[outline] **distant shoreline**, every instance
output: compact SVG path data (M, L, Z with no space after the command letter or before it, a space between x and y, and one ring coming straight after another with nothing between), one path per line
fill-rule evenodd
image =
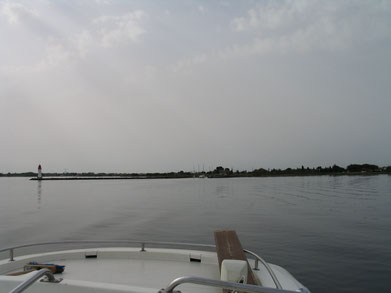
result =
M41 180L113 180L136 179L169 179L192 178L226 178L249 177L281 177L304 176L319 176L323 175L336 176L378 175L383 174L391 174L391 166L381 167L371 164L352 164L345 168L335 165L328 167L320 167L315 168L303 167L294 169L290 168L284 169L267 169L261 168L250 171L234 171L231 169L220 166L216 167L214 171L188 172L181 171L177 172L157 173L101 173L87 172L79 173L75 172L57 173L43 173L43 177ZM30 177L31 180L40 180L36 172L23 172L21 173L10 173L4 174L0 173L0 177Z
M134 176L130 177L122 176L113 176L105 177L101 176L93 177L85 177L81 176L77 177L69 177L60 176L56 177L41 177L43 178L33 177L29 179L31 180L40 181L51 180L55 181L56 180L116 180L147 179L167 179L182 178L180 177L172 177L158 176L154 177L142 176ZM184 178L189 178L187 177L181 177Z
M127 177L123 176L103 177L82 177L84 176L76 177L65 177L61 176L55 177L42 177L40 180L36 177L32 177L28 180L39 181L57 181L88 180L129 180L152 179L186 179L191 178L200 179L205 178L209 179L230 178L260 178L283 177L304 177L327 176L368 176L387 175L391 175L391 173L383 172L378 173L350 173L328 174L314 174L300 175L296 174L274 175L252 176L230 176L194 177L196 176L188 177L180 177L158 176L149 176ZM27 176L18 176L24 178Z

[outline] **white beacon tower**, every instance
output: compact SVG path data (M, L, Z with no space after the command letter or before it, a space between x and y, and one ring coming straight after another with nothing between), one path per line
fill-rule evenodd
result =
M38 167L38 172L37 176L38 180L42 179L42 168L40 163Z

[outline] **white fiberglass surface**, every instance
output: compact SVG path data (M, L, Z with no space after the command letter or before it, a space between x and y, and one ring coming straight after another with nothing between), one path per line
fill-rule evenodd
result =
M66 265L66 269L62 276L64 279L68 279L94 281L121 284L126 284L143 287L158 288L163 288L170 282L176 278L182 276L195 276L216 279L220 279L218 265L205 264L194 262L182 262L170 261L148 260L126 259L125 260L113 259L90 259L86 260L75 260L63 261L62 264Z
M65 265L65 271L61 274L55 276L64 279L64 283L73 280L87 282L112 284L148 288L160 289L165 287L173 280L182 276L191 276L202 277L212 279L220 279L219 269L215 255L210 253L202 253L204 262L190 261L190 257L201 258L200 252L179 250L149 250L149 252L141 252L137 249L118 248L108 249L94 249L65 251L54 253L32 255L18 258L19 260L11 263L15 267L7 272L16 271L20 271L25 264L32 260L42 263L55 263L61 265ZM180 287L188 292L221 292L221 290L214 288L195 285L181 285ZM98 258L85 258L85 255L94 255L98 254ZM7 261L3 266L7 266L11 264Z
M65 265L66 269L61 277L68 280L80 280L94 282L107 283L157 289L165 288L171 281L181 276L194 276L215 279L220 279L218 266L213 264L204 264L196 262L186 262L161 260L117 259L101 259L78 260L73 260L63 261L60 263ZM186 284L182 285L178 288L188 292L221 292L221 289L201 286L197 285Z
M162 260L118 259L98 259L53 260L54 262L66 266L65 271L61 274L55 276L64 279L63 284L76 280L77 281L90 282L96 286L100 287L102 283L112 284L113 288L123 285L131 286L137 288L154 288L150 291L156 292L160 289L164 288L173 280L181 276L194 276L215 279L219 279L220 277L217 264L204 264L196 262L189 262ZM221 293L221 289L190 284L179 285L178 289L184 292L217 292Z

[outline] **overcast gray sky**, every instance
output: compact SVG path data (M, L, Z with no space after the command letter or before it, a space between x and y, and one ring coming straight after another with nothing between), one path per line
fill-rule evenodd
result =
M0 172L35 171L38 163L42 163L44 171L158 172L214 168L219 165L239 170L261 168L313 167L357 163L391 164L391 1L117 1L107 0L85 1L0 1Z

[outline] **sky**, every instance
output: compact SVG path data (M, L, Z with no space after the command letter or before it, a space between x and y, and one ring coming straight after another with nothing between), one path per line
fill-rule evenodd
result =
M292 1L116 1L112 0L80 1L0 1L0 173L34 171L40 163L44 172L157 172L212 170L219 165L237 170L252 170L258 168L290 168L339 165L343 167L353 163L370 163L382 166L391 165L391 1L308 1L304 0Z

